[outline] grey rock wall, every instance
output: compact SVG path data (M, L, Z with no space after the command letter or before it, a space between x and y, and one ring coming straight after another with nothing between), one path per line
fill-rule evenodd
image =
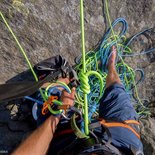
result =
M11 27L16 34L26 53L32 64L36 64L38 62L54 55L60 54L64 56L70 63L74 64L74 58L80 54L80 44L79 1L75 0L19 0L22 2L20 6L13 5L13 0L0 0L0 9L4 14ZM109 0L110 12L112 21L118 17L123 17L128 21L129 25L128 37L146 28L155 26L155 0L116 0L118 1ZM20 73L27 70L28 67L15 42L0 18L0 83L4 83ZM86 47L87 51L95 46L101 39L107 27L107 23L104 17L104 5L102 0L85 0L85 17ZM134 68L143 68L145 73L145 81L138 87L140 98L149 100L149 102L155 101L155 52L144 56L140 56L132 58L126 58L126 61ZM3 138L0 141L0 148L5 149L5 147L10 150L14 148L28 131L24 132L18 132L12 135L12 132L4 127L0 127L0 133ZM155 34L153 30L149 35L149 41L143 38L146 48L151 47L155 47ZM3 111L3 116L0 117L0 120L4 123L10 122L8 111ZM135 52L141 49L139 44L135 44L133 45ZM9 136L4 137L5 134ZM147 141L148 145L149 147L149 141ZM16 124L12 125L16 127Z

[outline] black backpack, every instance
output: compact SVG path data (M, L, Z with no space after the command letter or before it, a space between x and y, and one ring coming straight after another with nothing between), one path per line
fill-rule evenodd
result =
M66 60L59 55L58 56L52 57L41 62L34 66L34 70L38 77L38 82L34 81L27 81L25 78L25 81L19 82L8 83L0 85L0 103L3 102L11 101L11 100L23 98L25 96L29 96L36 92L43 84L47 82L51 82L55 80L59 77L64 77L64 78L68 76L75 76L76 73L75 72Z

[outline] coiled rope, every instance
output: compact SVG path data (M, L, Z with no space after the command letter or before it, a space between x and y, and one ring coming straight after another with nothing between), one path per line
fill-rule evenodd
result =
M111 55L111 48L113 45L116 46L118 53L118 58L116 61L116 68L122 83L123 83L127 92L136 104L135 107L138 114L143 115L150 115L149 111L143 104L139 97L138 93L137 86L144 78L144 73L142 69L133 69L128 65L124 61L124 57L143 55L147 53L155 52L155 48L139 53L133 53L132 49L129 47L134 40L135 39L146 32L152 29L148 29L141 32L132 37L128 42L126 36L128 24L124 18L117 18L112 24L110 17L108 7L108 2L109 1L105 0L106 14L110 27L105 34L101 43L98 49L94 51L88 51L85 56L84 32L84 28L83 5L83 1L81 0L81 20L82 26L81 24L82 42L82 57L79 61L76 66L76 70L80 78L81 85L77 89L76 102L79 108L84 109L83 112L85 118L85 122L81 124L81 130L84 131L87 136L88 132L88 125L94 118L98 116L99 101L101 97L100 92L101 86L99 81L98 82L98 77L93 74L91 76L87 76L87 73L95 71L99 74L100 74L99 79L102 77L102 81L104 86L106 81L107 73L107 67L108 61ZM120 34L116 33L114 29L118 24L121 24L121 29L119 33ZM137 83L136 81L136 75L139 71L141 77Z

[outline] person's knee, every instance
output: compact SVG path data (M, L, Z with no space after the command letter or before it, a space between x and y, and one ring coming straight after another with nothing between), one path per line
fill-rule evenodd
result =
M131 105L131 100L129 95L127 94L123 85L119 84L115 84L105 90L105 92L100 102L99 111L100 117L105 118L110 118L114 117L119 120L134 119L138 118L137 117L136 113L132 104Z

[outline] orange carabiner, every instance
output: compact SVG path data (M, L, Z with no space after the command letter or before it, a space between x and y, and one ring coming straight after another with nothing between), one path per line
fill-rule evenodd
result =
M58 100L58 96L49 96L48 100L44 102L42 110L42 115L46 115L47 114L49 110L48 109L48 105L52 106L53 105L53 101L56 100Z

